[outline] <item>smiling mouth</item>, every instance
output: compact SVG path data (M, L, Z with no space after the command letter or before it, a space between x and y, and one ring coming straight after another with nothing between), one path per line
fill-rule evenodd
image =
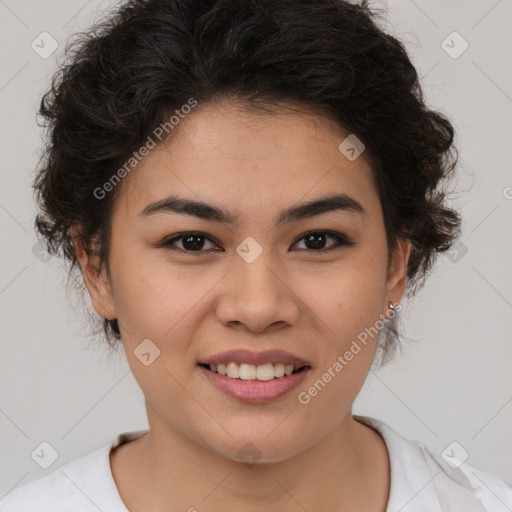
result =
M277 379L282 379L304 371L311 367L308 365L298 367L291 365L285 365L281 363L272 364L256 365L232 362L225 364L211 364L199 363L197 364L213 373L221 375L234 380L245 381L267 381Z

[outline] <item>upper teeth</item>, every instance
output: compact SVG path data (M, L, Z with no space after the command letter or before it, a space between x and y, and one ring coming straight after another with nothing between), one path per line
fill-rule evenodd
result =
M212 364L210 366L211 370L225 376L236 379L239 378L243 380L253 380L257 379L263 381L267 381L272 379L275 377L282 377L285 375L291 375L294 369L294 365L285 365L281 363L274 364L254 365L250 364L230 362L231 363L224 364L220 363L216 365Z

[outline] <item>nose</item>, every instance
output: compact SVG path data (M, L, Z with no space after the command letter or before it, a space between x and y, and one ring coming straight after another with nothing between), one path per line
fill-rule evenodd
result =
M219 322L232 328L244 329L259 333L272 331L293 325L297 322L300 316L300 299L293 291L293 283L287 281L287 275L270 255L264 251L254 262L249 263L237 255L233 258L233 267L223 280L222 285L219 289L219 297L216 303L216 316Z

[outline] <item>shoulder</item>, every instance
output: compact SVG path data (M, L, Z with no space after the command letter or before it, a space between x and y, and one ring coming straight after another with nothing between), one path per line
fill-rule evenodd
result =
M419 441L404 438L386 424L376 419L363 416L353 416L356 420L366 424L379 432L385 441L390 459L391 479L391 487L387 512L420 512L458 512L462 509L466 512L510 512L512 508L512 487L501 478L470 466L465 462L466 452L458 443L453 443L441 454L435 453Z
M60 467L47 476L34 480L12 491L0 500L0 512L69 512L72 504L72 512L97 512L101 510L112 512L127 512L117 490L111 471L109 454L111 449L121 443L140 435L141 431L120 434L110 442L102 447Z
M102 460L106 455L105 447L64 465L55 470L50 474L32 481L12 491L0 501L0 512L62 512L69 509L70 502L74 504L74 509L81 512L91 510L84 501L84 496L87 501L87 489L81 490L84 485L84 476L94 474L101 470ZM85 487L87 487L87 478L85 478Z

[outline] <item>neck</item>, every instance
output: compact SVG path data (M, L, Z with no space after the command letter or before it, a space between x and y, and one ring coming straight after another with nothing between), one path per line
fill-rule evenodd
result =
M131 454L126 449L124 460L112 465L115 479L125 503L132 510L168 511L170 503L177 510L209 512L222 509L227 512L242 509L250 512L263 509L269 512L286 510L366 510L385 511L389 492L389 461L384 441L374 430L354 420L350 413L325 437L305 450L283 461L248 464L227 458L182 433L158 421L150 422L155 413L148 409L151 430L147 435L124 446L131 447ZM114 465L126 468L123 478L119 469L117 479ZM153 508L147 509L148 500Z

